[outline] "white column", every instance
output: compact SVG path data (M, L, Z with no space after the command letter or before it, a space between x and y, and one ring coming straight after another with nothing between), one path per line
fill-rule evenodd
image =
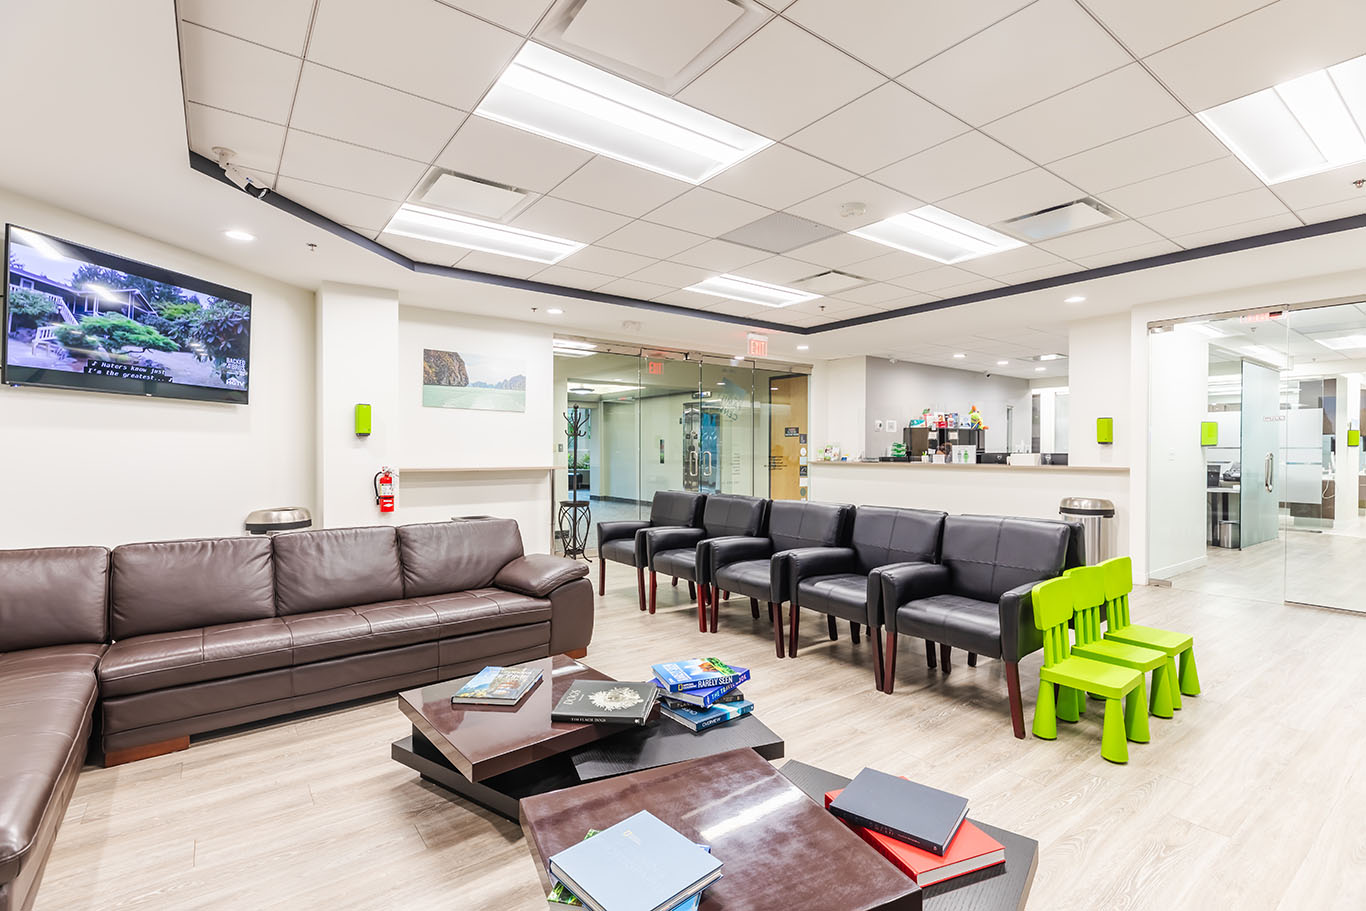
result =
M1068 362L1069 366L1069 465L1129 467L1131 447L1143 445L1147 429L1135 424L1130 415L1131 335L1131 316L1128 312L1072 324L1069 328ZM1102 417L1114 418L1114 444L1099 444L1096 440L1096 421Z

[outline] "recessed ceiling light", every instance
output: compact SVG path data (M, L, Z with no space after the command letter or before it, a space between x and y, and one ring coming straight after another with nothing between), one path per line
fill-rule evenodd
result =
M1225 103L1196 114L1265 184L1275 184L1366 160L1366 74L1366 55L1324 69L1318 70L1258 92Z
M1062 354L1054 353L1050 353L1046 354L1043 354L1038 357L1038 360L1043 361L1050 361L1062 359L1064 357Z
M818 298L822 295L797 290L724 273L688 287L684 290L778 308Z
M951 356L955 359L961 359L966 358L966 353L955 353Z
M806 344L800 344L796 346L796 350L803 351L809 350L810 346Z
M573 339L565 339L557 338L552 341L555 347L589 350L597 349L597 345L594 343Z
M1022 242L932 206L925 206L852 231L853 235L946 264L952 264L1024 246Z
M250 242L256 239L255 235L243 230L237 229L224 230L224 236L232 240L240 242Z
M562 315L564 311L560 308L553 307L551 308L547 308L546 313L550 315Z
M771 140L543 46L527 42L504 71L474 114L695 184L700 183L772 144Z
M1064 299L1064 303L1072 304L1081 303L1086 301L1086 297L1079 295L1074 295Z
M592 387L580 385L575 387L569 387L567 391L571 393L582 394L589 394L594 391Z
M1176 325L1176 329L1182 331L1194 332L1209 338L1222 338L1227 337L1228 333L1207 324L1195 323L1182 323Z
M999 366L1004 366L1009 364L1009 360L999 360L995 363Z
M583 248L585 244L540 234L416 205L404 203L395 214L383 232L387 233L548 264L556 263Z
M1035 372L1045 372L1047 368L1042 366L1035 368Z
M1320 344L1333 350L1366 349L1366 335L1349 335L1337 337L1314 339Z
M770 391L779 391L779 387L774 386L770 386Z

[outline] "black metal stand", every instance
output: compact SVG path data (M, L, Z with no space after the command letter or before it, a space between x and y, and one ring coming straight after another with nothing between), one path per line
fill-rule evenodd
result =
M571 494L571 499L560 501L557 517L558 529L565 557L572 559L582 557L588 562L586 553L591 525L591 507L588 500L578 500L579 486L575 478L575 472L578 468L578 442L590 415L588 411L573 404L564 416L566 420L566 433L570 449L568 462Z

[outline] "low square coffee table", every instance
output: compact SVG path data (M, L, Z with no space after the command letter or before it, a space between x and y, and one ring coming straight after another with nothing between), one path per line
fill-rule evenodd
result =
M466 677L400 693L397 705L413 726L411 736L392 743L391 757L429 780L515 822L520 799L602 778L610 777L746 747L771 760L784 756L784 741L752 715L695 734L669 719L657 719L644 726L553 722L549 715L573 681L614 679L591 667L562 655L522 663L542 669L542 680L516 707L452 705L449 698L471 678Z

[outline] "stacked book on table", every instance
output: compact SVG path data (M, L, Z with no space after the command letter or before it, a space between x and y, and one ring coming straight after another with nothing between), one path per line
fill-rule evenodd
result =
M842 820L874 848L923 888L1005 863L1005 848L966 819L967 799L871 769L864 769L843 789L825 793L825 803L830 812Z
M551 903L586 907L599 911L696 911L703 891L721 877L721 861L711 856L709 847L692 841L644 810L602 831L590 830L583 841L550 857L548 864L553 886L548 898Z
M662 702L662 714L695 732L729 722L752 712L754 704L744 698L739 686L751 677L748 669L729 665L715 658L693 658L652 665L654 685Z

